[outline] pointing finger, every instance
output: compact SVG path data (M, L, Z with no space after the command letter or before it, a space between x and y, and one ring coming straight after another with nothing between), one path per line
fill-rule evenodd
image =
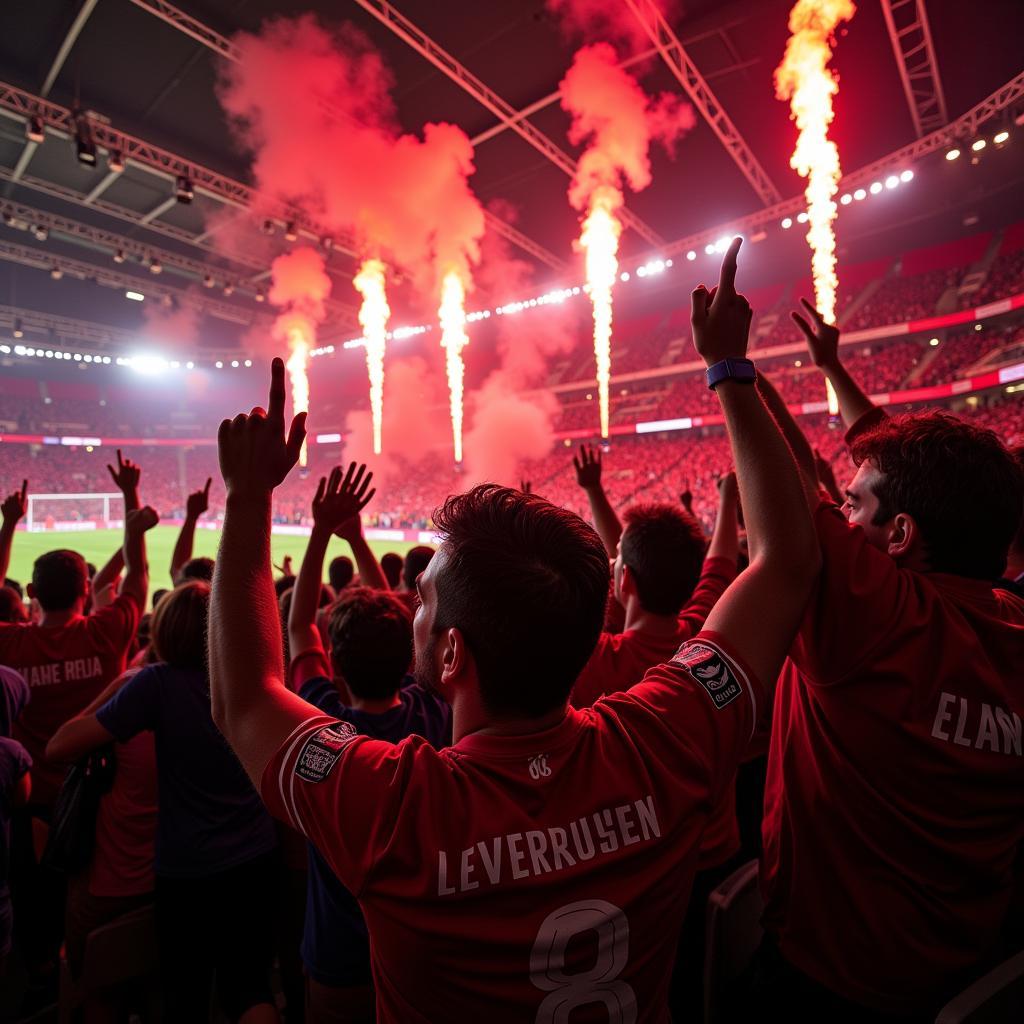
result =
M274 423L279 423L283 431L284 421L285 395L285 369L283 361L276 356L272 361L271 372L271 381L268 406L268 419Z
M730 244L723 258L720 274L719 291L726 294L730 297L734 293L737 268L737 255L742 243L741 236L736 236Z

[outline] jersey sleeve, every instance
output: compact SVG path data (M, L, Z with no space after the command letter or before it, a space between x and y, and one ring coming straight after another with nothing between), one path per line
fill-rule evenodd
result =
M878 425L888 417L884 409L878 406L874 406L871 410L865 413L848 428L844 436L845 441L848 446L862 434Z
M327 677L332 674L332 668L325 652L322 648L313 647L292 658L289 664L287 684L288 688L294 692L299 693L306 682L314 678Z
M134 598L122 593L111 604L91 614L88 619L90 633L108 647L116 649L127 649L138 630L140 615L140 609Z
M863 664L904 618L916 592L909 571L900 569L889 555L871 546L862 529L849 523L839 508L830 502L823 502L814 515L822 554L823 566L791 652L792 659L810 684L826 685L841 682Z
M728 558L717 557L706 559L703 564L701 575L690 599L684 607L679 616L680 623L688 628L690 636L696 635L703 626L711 610L737 575L737 567L736 562Z
M125 742L140 732L153 729L157 721L159 706L159 668L149 667L141 670L115 693L110 699L96 711L97 721L119 742Z
M261 778L260 793L271 814L302 832L325 858L341 882L356 896L362 889L372 868L395 840L397 818L406 793L412 783L416 759L430 749L425 740L414 736L397 745L361 736L352 724L317 714L298 726L269 761Z

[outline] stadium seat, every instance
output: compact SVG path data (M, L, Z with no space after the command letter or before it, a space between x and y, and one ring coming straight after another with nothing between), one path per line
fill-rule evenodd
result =
M761 940L763 932L760 922L763 906L759 883L759 863L755 860L742 865L708 896L704 988L705 1024L724 1024L727 1018L723 1008L723 996L730 985L748 966Z
M81 975L77 981L73 979L66 959L61 956L58 1008L59 1024L70 1024L75 1018L75 1010L81 1006L90 994L97 993L133 982L155 978L158 960L154 910L151 905L138 909L92 931L87 938Z
M1024 952L1020 952L1002 963L951 1000L938 1014L935 1024L1002 1024L1024 1020Z

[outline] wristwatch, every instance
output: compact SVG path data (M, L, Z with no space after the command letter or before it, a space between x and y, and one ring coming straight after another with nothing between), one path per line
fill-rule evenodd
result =
M714 390L720 382L731 379L743 383L753 384L756 380L757 375L754 363L750 360L745 358L726 358L707 368L706 373L706 380L708 388Z

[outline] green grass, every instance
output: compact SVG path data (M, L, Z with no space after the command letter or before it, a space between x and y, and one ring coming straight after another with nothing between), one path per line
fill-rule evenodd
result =
M88 561L100 568L121 544L122 530L99 530L84 532L15 533L9 577L25 584L30 580L34 560L45 552L63 547L78 551ZM151 574L150 591L170 586L169 566L174 545L178 535L178 526L157 526L147 534L147 548ZM272 539L272 559L279 566L285 555L292 555L293 569L297 573L307 545L307 537L274 535ZM220 537L220 531L197 529L193 555L214 557ZM404 555L414 543L371 540L370 545L378 557L390 550ZM327 563L338 554L351 555L347 543L334 538L325 560L325 576Z

